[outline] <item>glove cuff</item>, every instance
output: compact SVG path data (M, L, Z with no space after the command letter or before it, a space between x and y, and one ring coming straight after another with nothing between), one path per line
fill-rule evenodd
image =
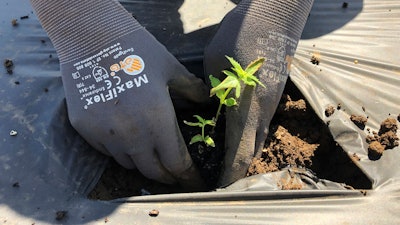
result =
M235 9L235 13L242 14L240 15L256 18L258 21L268 23L273 27L288 32L292 34L290 36L296 39L300 38L301 34L303 30L311 8L314 0L242 0L239 5Z
M43 27L46 31L56 49L61 64L67 63L73 61L78 58L92 53L120 37L142 28L140 24L124 9L120 3L115 0L93 0L89 1L75 0L31 0L32 5Z

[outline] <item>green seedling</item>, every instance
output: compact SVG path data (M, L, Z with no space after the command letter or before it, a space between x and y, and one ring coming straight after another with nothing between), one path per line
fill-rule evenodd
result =
M198 122L190 122L184 121L184 123L190 126L196 126L201 127L202 131L200 134L193 136L189 144L192 144L198 142L204 142L208 146L216 147L214 141L209 135L205 136L204 132L206 124L210 126L215 127L221 112L222 106L231 107L237 105L237 100L240 96L242 83L246 85L255 87L258 84L265 88L265 87L254 74L259 70L266 58L260 58L256 60L251 62L244 70L241 65L231 57L226 56L232 66L231 71L227 70L222 71L226 76L224 80L220 80L212 75L209 76L212 88L210 91L210 97L215 95L219 100L219 105L215 116L212 120L207 120L198 115L194 115L195 118L197 118ZM232 97L228 97L234 88L235 92Z
M194 115L195 118L197 118L198 122L192 122L184 121L184 123L190 126L197 126L201 128L201 134L196 134L198 135L193 136L189 144L192 144L198 142L203 142L208 146L215 147L215 145L214 141L209 135L205 136L205 128L207 125L215 127L215 123L214 120L207 120L198 115Z
M210 98L215 94L220 101L214 121L217 122L223 105L229 107L237 105L237 100L240 96L241 92L241 85L242 81L245 85L254 86L258 84L265 88L265 87L254 74L259 70L266 58L260 58L256 60L251 62L244 70L241 65L231 57L225 56L230 62L233 67L230 67L232 71L226 70L221 71L227 76L222 82L217 78L211 75L209 77L211 84L212 88L210 91ZM230 93L234 88L235 90L234 97L227 98Z

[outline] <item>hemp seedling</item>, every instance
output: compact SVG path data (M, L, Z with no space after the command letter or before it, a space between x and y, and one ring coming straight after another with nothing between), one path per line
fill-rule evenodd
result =
M244 70L241 65L231 57L225 56L230 62L233 67L230 67L232 71L226 70L221 71L226 75L226 78L222 81L212 75L208 76L211 82L212 89L210 91L210 97L216 95L219 100L219 105L215 116L212 120L207 120L198 115L194 115L195 118L197 118L198 122L190 122L184 121L184 123L190 126L196 126L201 127L202 131L200 134L193 136L189 144L203 141L207 146L215 147L214 141L209 135L205 136L204 132L206 124L208 125L215 127L221 112L222 106L224 105L230 107L237 105L237 100L240 96L242 83L246 85L252 86L256 86L258 84L265 88L265 87L254 74L259 70L265 60L264 58L260 58L256 60L251 62ZM235 93L233 97L228 97L228 96L234 88L235 89Z
M211 86L213 87L210 91L210 97L216 95L220 100L219 105L214 121L217 122L221 110L223 105L230 107L238 104L236 100L240 97L241 91L241 81L246 85L252 86L256 86L258 84L265 88L265 87L254 74L262 65L266 58L260 58L252 62L243 70L242 66L236 61L231 57L225 56L230 62L233 67L230 67L232 71L226 70L221 71L227 76L222 82L217 78L211 75L210 74L209 78L211 82ZM234 97L227 97L234 87L235 89L235 93Z
M209 135L205 136L205 127L206 125L215 126L215 124L214 120L207 120L198 115L194 115L195 118L197 118L198 122L192 122L184 121L184 123L190 126L197 126L201 128L201 134L196 134L198 135L193 136L189 144L192 144L198 142L203 142L208 146L215 147L215 145L214 141Z

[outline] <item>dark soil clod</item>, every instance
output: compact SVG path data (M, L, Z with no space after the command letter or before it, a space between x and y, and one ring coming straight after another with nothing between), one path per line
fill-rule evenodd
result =
M12 74L13 72L14 63L13 62L11 59L5 59L3 64L6 69L8 74Z
M313 55L310 60L311 63L315 65L319 65L320 61L319 60L316 56Z
M60 221L66 218L68 213L67 211L57 211L56 214L56 218L54 218L58 221Z
M20 186L19 182L14 182L16 183L13 183L12 187L17 188L21 187Z
M12 26L18 26L18 23L17 19L12 19L11 22Z
M343 2L342 7L343 8L348 8L348 3L347 2Z
M335 111L335 107L333 106L328 106L325 110L325 115L326 117L330 117Z

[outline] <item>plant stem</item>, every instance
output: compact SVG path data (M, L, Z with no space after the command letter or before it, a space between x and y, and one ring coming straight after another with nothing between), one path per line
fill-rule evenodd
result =
M205 135L204 137L205 131L205 124L201 127L202 133L201 133L203 141L205 140Z
M230 92L231 92L232 88L228 88L224 93L224 95L220 98L220 102L218 108L215 118L214 122L216 125L220 114L221 108L222 110L223 103ZM213 126L213 132L214 130L215 126L214 128Z

